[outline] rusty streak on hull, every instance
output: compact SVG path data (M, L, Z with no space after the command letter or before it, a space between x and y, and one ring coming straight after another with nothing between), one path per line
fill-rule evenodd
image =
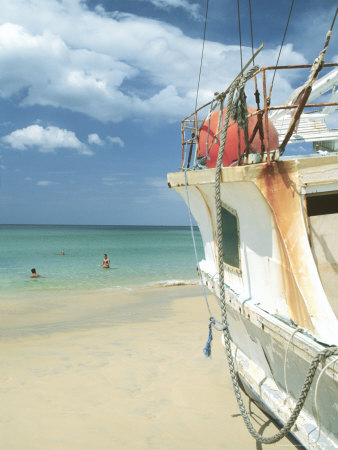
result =
M264 197L271 209L278 234L278 241L282 262L282 274L286 300L292 320L299 325L313 331L312 322L304 298L311 298L307 282L306 265L304 262L304 247L302 237L305 235L298 232L305 226L303 218L301 199L300 194L297 188L297 170L290 171L290 163L287 171L284 166L282 161L277 164L273 163L262 168L261 174L256 180L256 185Z

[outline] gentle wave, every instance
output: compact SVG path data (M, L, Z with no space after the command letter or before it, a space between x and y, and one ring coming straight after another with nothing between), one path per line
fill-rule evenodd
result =
M130 287L117 285L115 286L107 287L99 289L101 291L109 291L120 290L133 291L134 289Z
M192 285L199 285L200 281L197 279L192 279L190 280L169 280L152 282L147 284L146 286L153 287L166 287Z

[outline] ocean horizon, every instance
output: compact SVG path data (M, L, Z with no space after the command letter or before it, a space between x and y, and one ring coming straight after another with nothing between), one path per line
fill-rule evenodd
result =
M193 284L198 282L195 256L190 227L186 226L145 225L62 225L20 224L1 224L0 229L0 282L1 288L0 299L30 295L38 291L83 290L111 289L153 285ZM194 226L194 231L199 259L204 255L201 237L198 228ZM101 267L104 252L108 254L111 262L109 270ZM35 268L42 277L35 279L30 278L31 268Z

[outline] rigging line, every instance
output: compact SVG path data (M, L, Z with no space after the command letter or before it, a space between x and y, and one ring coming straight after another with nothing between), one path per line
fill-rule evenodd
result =
M255 65L254 56L253 34L252 17L251 0L249 0L249 6L250 22L251 40L252 53L253 59L253 65Z
M336 8L335 15L332 22L331 26L330 31L332 31L334 26L338 11L338 8Z
M193 224L192 214L191 209L189 192L188 192L187 169L184 170L185 187L187 203L189 216L190 228L193 244L195 256L197 267L198 273L201 283L204 298L209 315L210 318L213 317L209 303L201 270L199 260L197 248L194 231ZM220 324L222 323L218 321L217 321L216 322Z
M290 394L289 393L287 382L286 369L288 353L290 344L293 342L294 335L298 332L304 331L301 327L297 326L297 327L293 332L291 335L287 345L287 347L284 360L284 381L285 389L287 396L288 398Z
M252 56L253 66L255 65L254 52L254 45L253 32L252 15L251 0L249 0L249 8L250 22L251 40ZM259 94L257 86L257 78L255 75L254 79L255 87L255 94L254 94L256 98L257 109L260 109L259 104Z
M240 9L239 0L237 0L238 19L239 32L240 50L241 69L242 71L243 69L242 50L242 40L241 31L240 14Z
M203 39L202 50L201 54L200 65L198 81L196 94L195 107L195 112L197 108L198 97L200 84L200 83L202 67L204 52L205 42L206 34L207 20L208 16L208 12L209 0L207 0L206 3L206 8L204 26Z
M279 52L276 64L275 65L276 67L273 74L272 82L270 88L269 94L268 96L268 100L271 100L271 94L274 82L276 72L280 57L286 35L288 28L289 23L290 21L291 15L295 0L292 0L288 17L287 23L285 28L283 37Z

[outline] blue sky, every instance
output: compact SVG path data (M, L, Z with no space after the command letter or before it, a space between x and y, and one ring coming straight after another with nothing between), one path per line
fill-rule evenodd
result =
M176 171L180 164L180 121L194 109L204 23L205 1L182 0L0 0L0 223L179 225L189 224L185 204L176 193L167 188L166 173ZM206 42L199 98L199 105L209 101L215 91L223 91L240 69L236 0L210 0ZM280 64L311 63L321 50L336 7L336 2L331 0L296 0ZM252 0L255 48L265 41L265 48L257 62L261 65L275 64L291 1ZM247 1L240 1L244 61L251 56L250 26ZM283 102L297 85L292 78L279 78L275 98ZM326 58L326 62L338 62L337 25Z

